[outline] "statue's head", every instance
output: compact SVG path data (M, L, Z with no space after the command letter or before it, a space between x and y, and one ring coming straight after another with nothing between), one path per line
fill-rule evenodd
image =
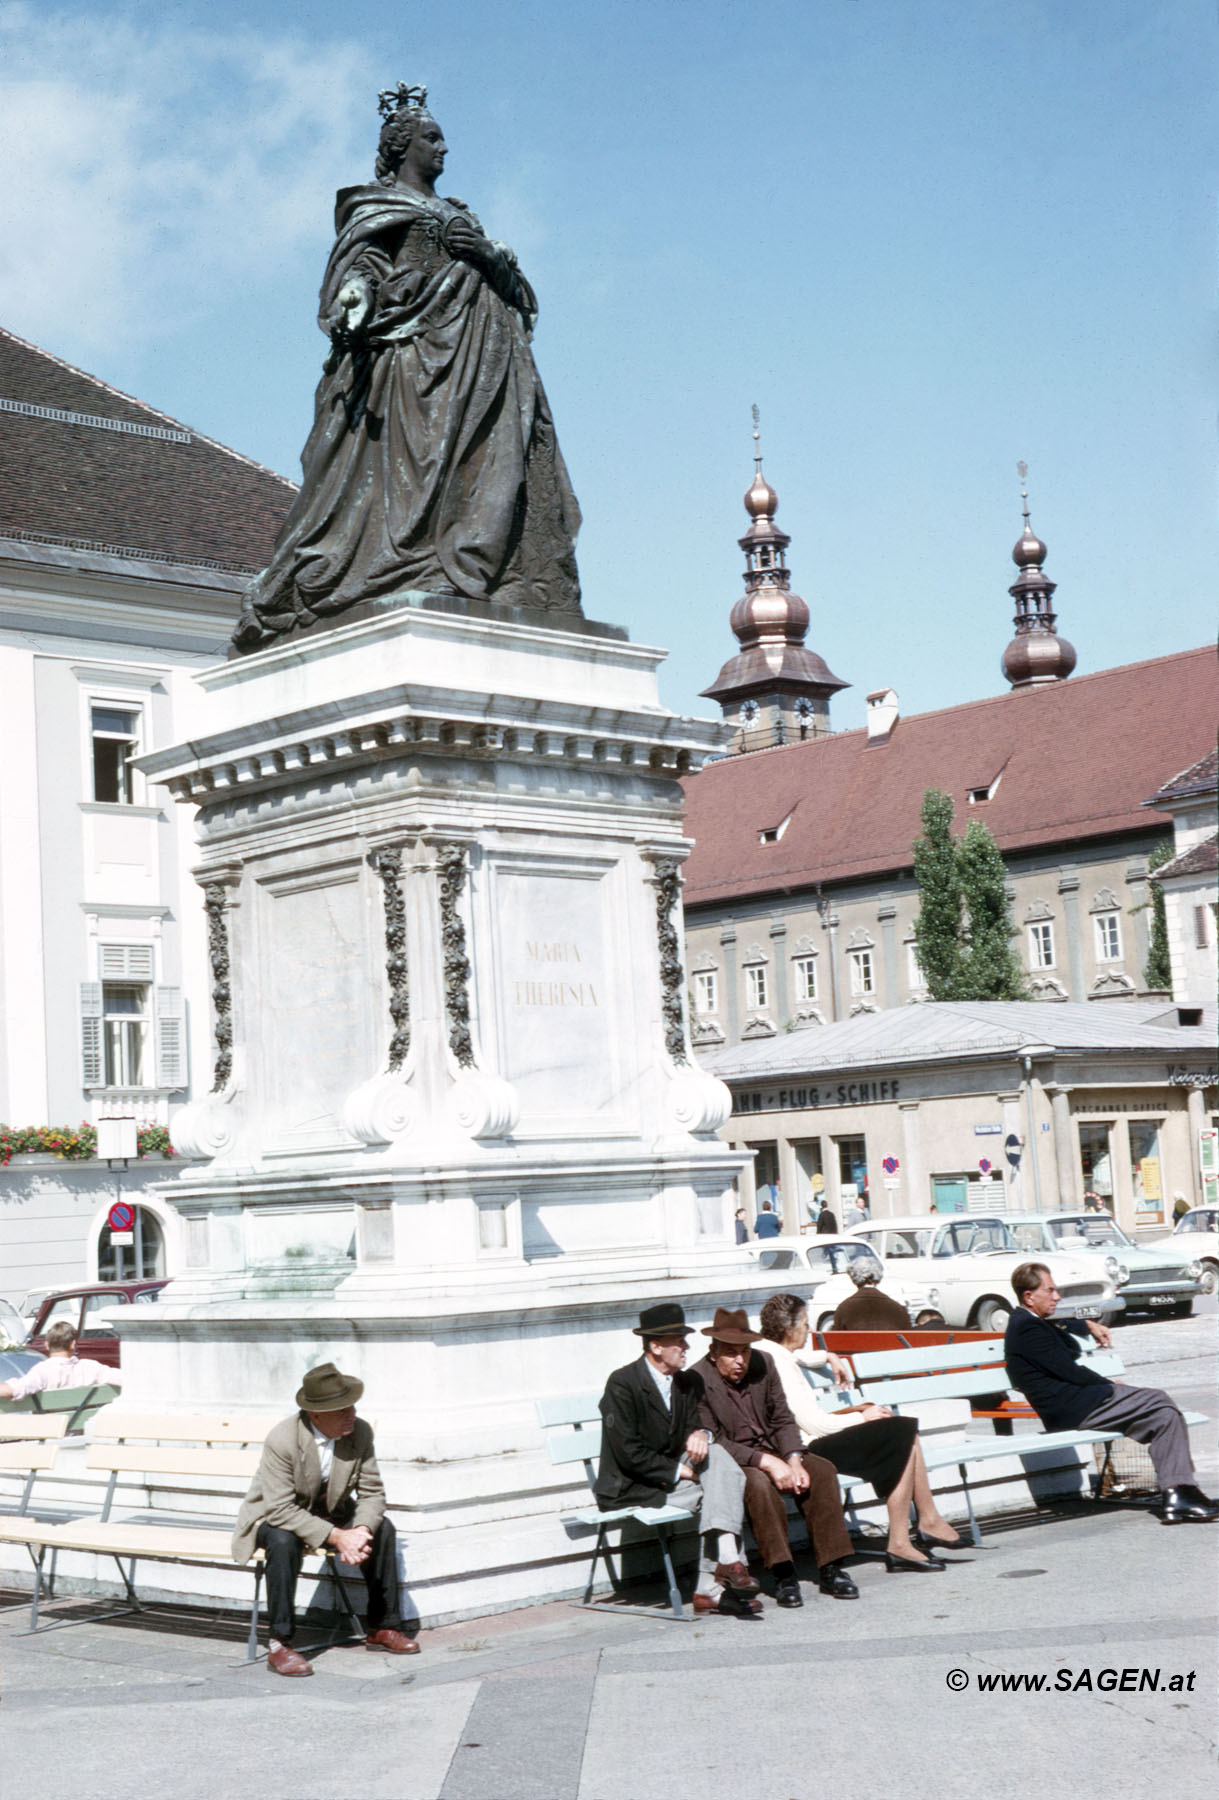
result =
M384 90L379 94L378 104L383 120L379 141L375 171L377 180L388 183L394 180L411 140L425 123L434 125L435 121L427 106L427 87L399 83L396 88Z

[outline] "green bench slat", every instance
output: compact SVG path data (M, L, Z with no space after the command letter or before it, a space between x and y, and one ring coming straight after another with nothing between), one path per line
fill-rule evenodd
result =
M863 1399L867 1402L903 1409L923 1401L956 1398L965 1399L975 1395L1008 1391L1009 1383L1004 1366L1000 1364L984 1369L889 1380L870 1380L862 1385Z
M602 1431L600 1419L594 1424L590 1424L581 1430L557 1433L547 1439L547 1447L551 1463L559 1464L599 1457Z
M595 1422L599 1428L601 1395L597 1393L580 1393L544 1397L535 1402L538 1423L546 1428L567 1424L575 1425L587 1421Z

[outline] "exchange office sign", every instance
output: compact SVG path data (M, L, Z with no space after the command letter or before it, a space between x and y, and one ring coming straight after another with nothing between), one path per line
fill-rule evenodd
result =
M761 1112L789 1110L799 1111L830 1107L840 1107L896 1101L899 1096L900 1082L894 1079L862 1079L833 1085L761 1089L737 1092L734 1097L734 1114L749 1114Z

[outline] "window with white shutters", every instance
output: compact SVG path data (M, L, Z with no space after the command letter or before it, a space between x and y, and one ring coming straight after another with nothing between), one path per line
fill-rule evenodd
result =
M101 1086L103 1079L103 1057L102 1034L103 996L101 982L80 983L80 1006L82 1085L86 1087Z
M181 989L175 986L158 986L155 991L156 1003L156 1052L157 1056L156 1085L162 1088L179 1088L185 1086L185 1043L183 1006Z
M103 981L152 981L154 974L154 950L151 944L111 944L99 946L99 973Z

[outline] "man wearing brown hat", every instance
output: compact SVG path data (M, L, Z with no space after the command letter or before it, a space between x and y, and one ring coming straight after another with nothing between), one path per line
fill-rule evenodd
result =
M691 1372L704 1386L700 1418L745 1472L745 1503L763 1561L776 1580L776 1600L783 1607L800 1607L803 1602L787 1535L785 1493L793 1492L802 1510L819 1572L819 1591L837 1599L857 1599L859 1590L840 1565L854 1550L845 1524L836 1468L827 1460L802 1450L802 1437L789 1409L775 1364L751 1348L762 1334L750 1329L745 1311L720 1308L704 1334L711 1339L707 1355Z
M371 1425L355 1416L364 1383L327 1363L308 1371L296 1396L299 1412L277 1424L267 1436L256 1475L241 1506L233 1538L233 1560L244 1565L259 1547L265 1554L269 1636L268 1668L282 1676L309 1676L313 1666L293 1647L295 1587L305 1550L333 1547L342 1562L361 1568L368 1591L366 1647L395 1654L418 1653L419 1645L401 1632L395 1528L386 1515L385 1491L375 1458Z
M690 1331L680 1304L663 1302L643 1310L634 1332L642 1341L643 1355L610 1375L600 1406L603 1421L602 1444L594 1493L603 1512L626 1506L675 1506L697 1514L704 1547L693 1605L696 1614L715 1613L744 1618L759 1617L758 1584L741 1558L740 1537L743 1529L745 1480L738 1462L713 1441L715 1432L699 1424L701 1385L684 1371Z

